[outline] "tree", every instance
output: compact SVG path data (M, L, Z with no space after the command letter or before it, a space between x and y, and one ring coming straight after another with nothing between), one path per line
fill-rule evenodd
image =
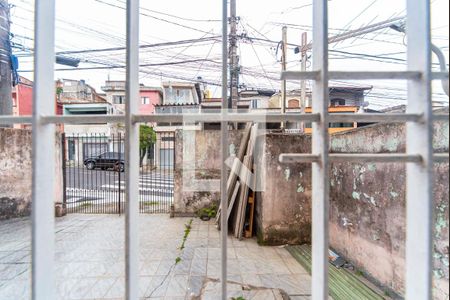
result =
M144 164L143 163L143 160L150 147L156 143L157 137L152 127L145 125L141 125L140 128L140 165Z

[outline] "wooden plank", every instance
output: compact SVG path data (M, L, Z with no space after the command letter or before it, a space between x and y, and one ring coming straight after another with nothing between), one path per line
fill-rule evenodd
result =
M239 239L243 236L239 234L243 231L242 230L245 216L245 211L249 189L246 183L247 182L248 172L246 172L245 168L244 168L241 173L241 179L243 180L241 184L240 194L236 208L235 226L234 231L234 236ZM245 156L244 161L244 166L249 167L250 156Z
M240 166L239 162L243 163L244 157L247 151L249 141L251 133L252 127L252 123L247 123L239 148L239 151L237 156L237 160L234 161L227 183L227 189L228 201L229 205L233 198L233 193L235 189L236 184L238 180L238 174L240 174ZM218 230L220 230L221 210L220 206L216 218L216 226Z
M239 162L243 163L244 158L247 151L248 145L252 130L252 124L248 123L244 132L244 134L241 140L241 143L239 147L239 151L237 157L238 161L235 161L233 165L232 169L235 172L231 172L228 181L227 185L228 199L229 203L231 200L232 192L234 191L234 187L238 178L238 175L240 171L239 164Z
M251 177L251 173L253 169L253 155L254 149L256 142L257 136L258 124L253 124L251 130L248 147L247 148L247 154L246 156L247 160L244 159L244 166L246 167L241 173L240 178L242 179L241 198L240 196L239 208L236 220L235 237L239 239L242 239L244 235L244 231L246 212L248 201L248 196L250 191L250 187L248 185L252 179Z
M245 238L251 238L253 234L253 225L254 219L255 201L255 193L253 192L251 196L249 198L248 203L250 208L249 213L249 226L247 230L245 232Z
M234 205L235 204L239 189L241 185L239 181L237 181L235 187L235 191L234 189L233 195L229 206L228 213L228 217L227 215L228 220L229 220L231 213L233 209Z

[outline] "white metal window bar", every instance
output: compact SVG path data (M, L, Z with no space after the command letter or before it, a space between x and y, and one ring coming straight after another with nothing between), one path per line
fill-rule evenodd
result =
M0 116L0 124L31 123L33 127L33 165L32 258L32 298L38 300L56 299L54 260L55 241L54 228L54 183L55 124L110 123L125 123L127 132L126 179L127 210L126 215L126 299L138 299L139 289L139 247L138 230L139 206L137 201L138 185L138 122L182 122L184 117L201 122L221 121L222 127L222 137L226 140L228 122L313 122L313 154L285 154L280 156L281 161L287 163L313 163L313 299L328 299L328 208L329 204L328 185L328 166L330 162L407 162L407 218L406 299L431 299L433 197L432 197L433 162L449 162L449 154L433 154L432 143L433 122L448 120L448 116L432 115L431 96L431 80L449 79L448 72L431 72L431 51L430 4L428 0L407 0L408 71L402 72L328 72L328 17L326 0L313 0L314 25L313 72L286 72L282 74L282 79L315 80L313 114L272 114L266 115L229 113L223 109L221 114L138 115L138 101L127 101L125 116L54 116L54 80L53 75L55 56L55 0L36 0L35 5L35 85L32 117ZM331 79L377 80L382 79L408 80L408 110L406 114L352 114L328 115L327 85ZM337 121L395 122L407 124L407 154L328 154L328 123ZM127 0L127 99L139 99L139 0ZM223 0L223 107L227 107L227 85L228 21L227 0ZM222 230L222 299L227 299L226 283L227 273L227 233ZM227 213L226 172L224 164L222 172L222 210ZM229 148L223 142L222 154L224 159ZM227 218L222 218L222 228L227 228Z

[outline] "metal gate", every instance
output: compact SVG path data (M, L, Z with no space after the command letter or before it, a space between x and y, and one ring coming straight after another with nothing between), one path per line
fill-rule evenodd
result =
M62 145L63 149L64 199L63 203L68 213L107 214L124 214L125 202L124 136L122 134L112 135L95 134L79 135L63 135ZM140 148L140 157L139 200L141 213L169 213L173 202L174 188L175 132L157 133L156 140Z

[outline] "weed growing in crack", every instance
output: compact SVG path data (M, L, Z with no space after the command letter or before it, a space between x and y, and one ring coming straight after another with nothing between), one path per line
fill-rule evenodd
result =
M184 235L181 246L179 248L180 251L183 251L185 248L185 244L189 236L192 229L193 218L185 226Z
M189 219L191 220L186 224L185 225L184 235L183 237L181 246L178 248L180 251L180 256L179 256L175 259L175 263L172 265L167 274L158 286L154 288L150 294L146 299L148 299L152 297L156 290L158 290L166 281L169 277L175 267L182 262L182 258L181 258L183 250L185 249L185 245L188 238L191 232L192 228L193 219ZM242 299L238 299L236 300L240 300Z

